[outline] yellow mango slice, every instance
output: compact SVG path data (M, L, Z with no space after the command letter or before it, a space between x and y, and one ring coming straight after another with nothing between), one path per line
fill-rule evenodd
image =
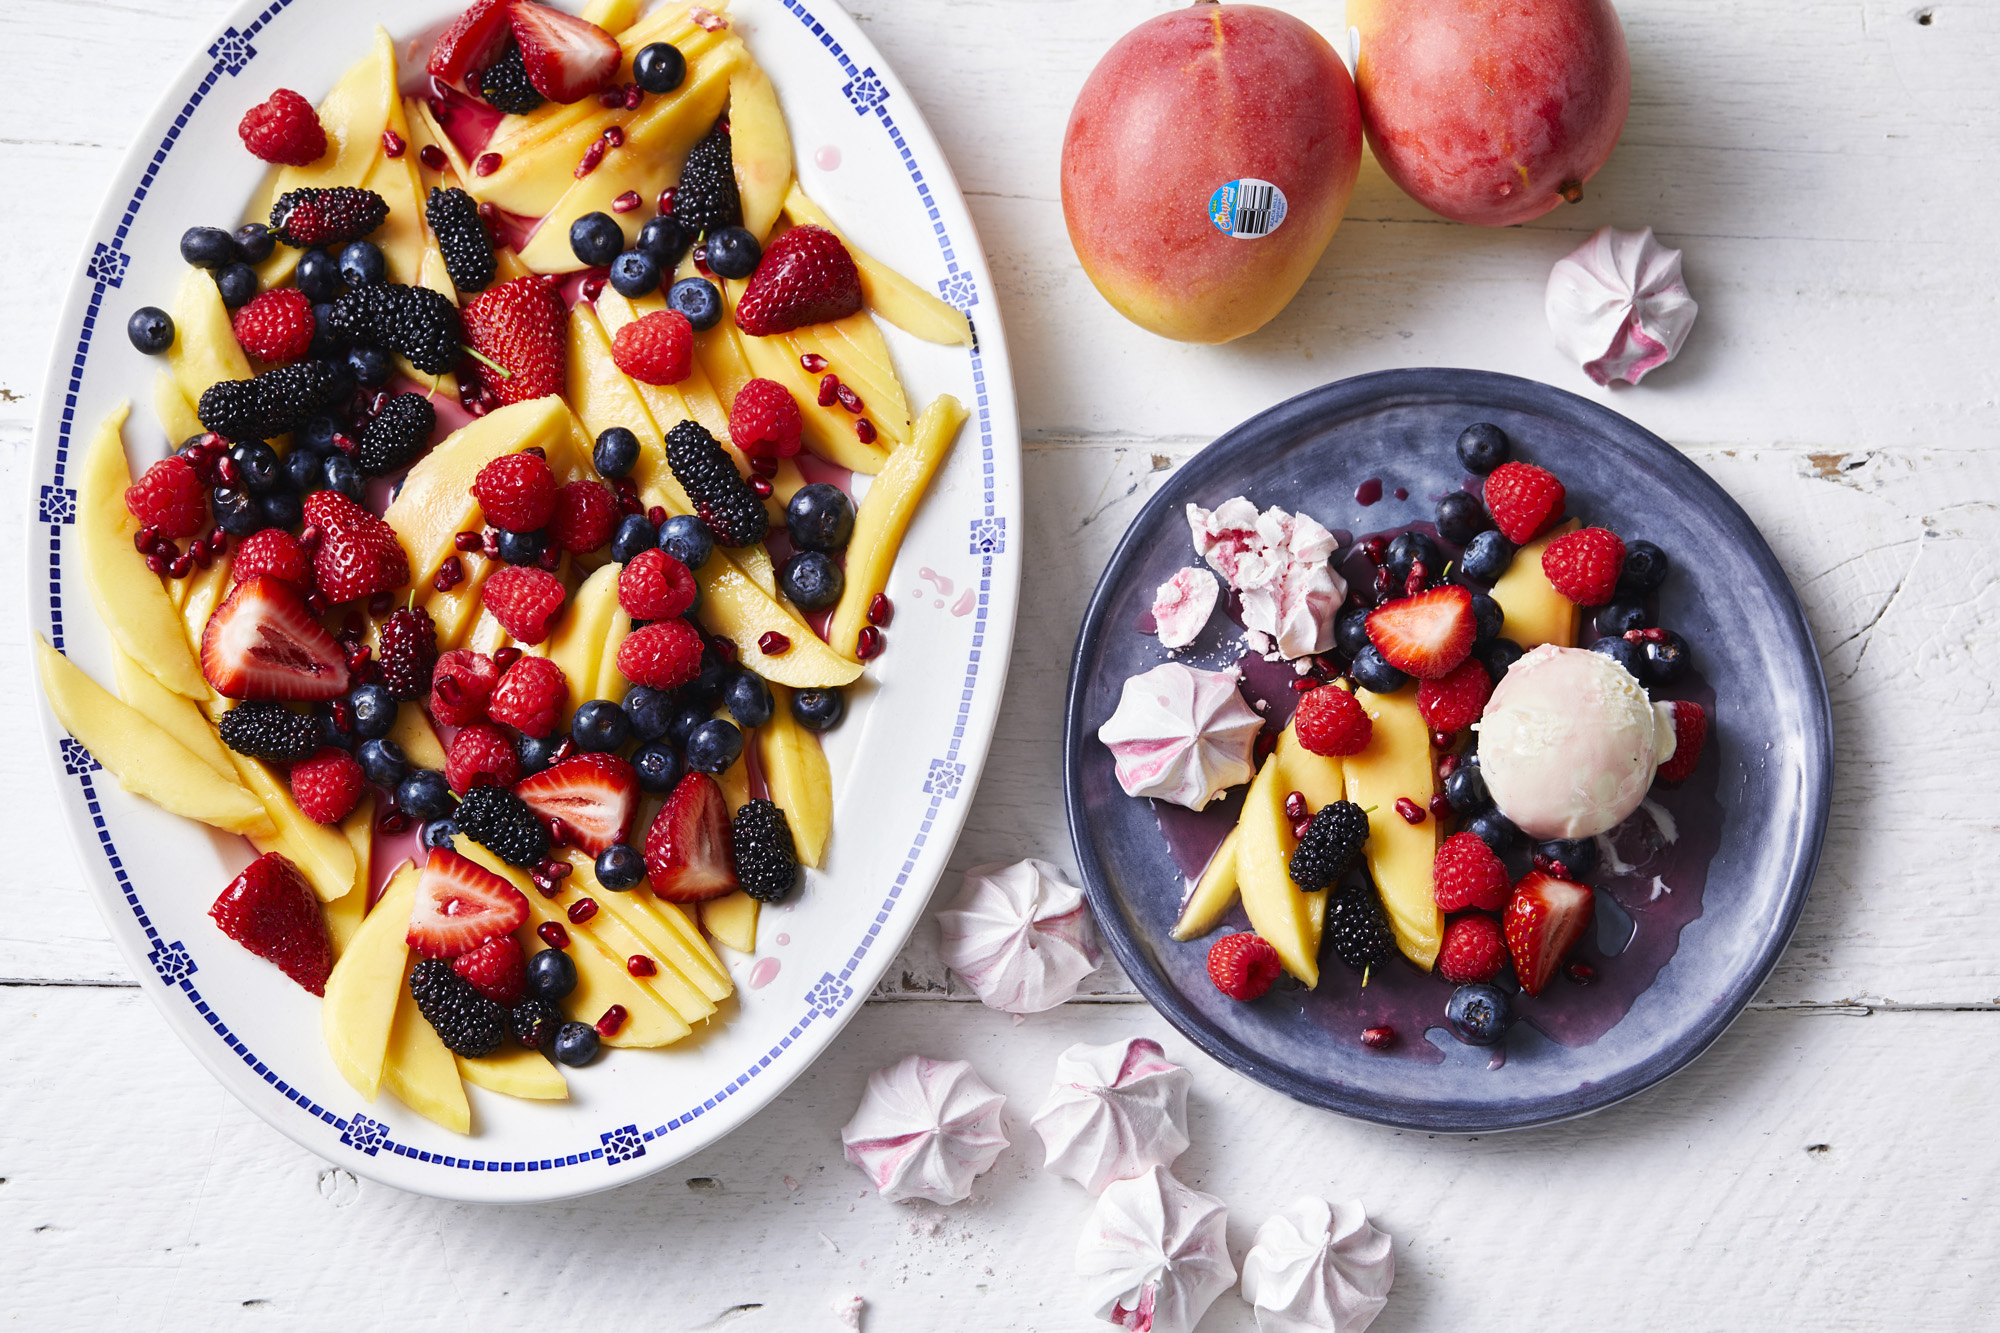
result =
M551 637L532 650L553 660L563 671L570 688L561 713L559 725L566 726L578 705L597 697L594 693L601 658L614 623L630 621L617 603L617 582L622 565L606 564L594 572L576 591Z
M805 447L826 461L860 474L877 475L886 466L889 451L877 445L862 442L856 432L857 417L838 404L823 406L818 402L819 375L805 370L791 341L784 337L757 337L742 335L735 338L741 354L753 376L770 380L788 388L801 410ZM717 331L734 322L735 311L746 284L738 279L722 283L730 318L717 326Z
M324 912L336 959L344 953L367 914L372 864L372 839L376 800L373 790L365 790L355 808L341 824L341 830L349 845L355 864L354 883L346 893L325 903Z
M1551 541L1581 527L1580 520L1570 519L1520 549L1491 594L1505 612L1501 636L1515 642L1525 650L1549 643L1565 646L1575 646L1581 610L1550 583L1542 567L1542 557Z
M350 890L357 876L353 850L339 825L320 825L305 815L291 795L287 782L261 760L230 752L243 783L262 803L276 831L271 835L250 834L251 843L261 852L278 851L294 862L324 903L341 897ZM211 716L218 716L223 709L219 700L211 706Z
M411 767L441 770L446 766L446 752L421 707L405 707L400 709L387 737L400 745Z
M645 5L645 0L590 0L579 14L581 18L615 36L633 23Z
M770 720L753 732L761 769L772 801L785 812L801 866L821 867L831 830L833 797L830 770L817 735L800 725L791 713L789 688L773 685L774 707Z
M383 1081L392 1093L413 1111L456 1133L469 1134L471 1126L470 1109L453 1055L422 1016L406 982L400 985L384 1066ZM416 960L414 953L406 950L411 968ZM407 930L407 915L402 924Z
M228 782L237 783L237 776L226 750L204 711L194 700L166 689L152 674L114 645L113 660L119 698L150 719Z
M362 920L340 955L326 983L321 1013L322 1028L329 1056L346 1081L370 1103L376 1098L382 1083L394 1019L404 992L410 952L405 941L419 873L414 865L406 864L391 880L375 910Z
M1316 755L1305 748L1289 724L1281 734L1274 752L1281 766L1280 780L1287 790L1284 795L1296 790L1305 798L1308 810L1315 813L1325 806L1342 800L1345 792L1344 770L1341 759ZM1312 951L1318 953L1329 889L1303 894Z
M732 159L738 186L744 227L761 241L766 239L781 213L793 180L792 146L785 120L769 77L752 62L744 62L731 72L729 94Z
M454 1055L458 1072L465 1082L510 1096L534 1100L566 1100L568 1095L566 1080L554 1063L538 1051L515 1046L505 1046L492 1055L475 1058Z
M670 967L707 1002L717 1002L731 994L733 987L727 973L699 933L675 904L662 903L648 892L604 890L595 877L593 859L586 853L572 847L561 853L574 868L566 884L578 894L593 898L605 913L617 918L628 932L643 943L633 952L644 952L664 967ZM704 1007L712 1014L712 1003Z
M1183 909L1171 936L1178 941L1192 940L1211 931L1238 897L1237 842L1241 826L1231 829L1210 859Z
M642 913L630 915L622 894L603 890L593 880L587 893L575 872L565 880L553 902L564 911L587 895L599 904L599 912L582 924L570 924L571 936L586 935L625 968L629 978L656 997L690 1026L705 1021L716 1013L715 1005L668 959L662 957L647 937L634 928L634 924L658 926ZM629 960L642 955L653 960L656 970L652 976L631 976Z
M476 552L454 553L459 556L463 576L460 582L447 592L439 592L428 582L420 589L419 601L433 618L440 651L461 647L482 606L480 593L484 582L496 564Z
M155 376L153 401L155 412L170 444L176 447L190 438L203 432L192 403L187 399L175 377L169 371L160 371Z
M887 343L873 317L864 310L836 321L808 326L780 337L795 364L808 353L826 358L828 373L834 373L863 399L864 413L875 425L890 452L908 439L912 425L907 396L893 364Z
M684 493L666 465L662 434L634 383L611 359L611 337L596 311L580 303L571 309L565 385L568 399L593 439L609 428L620 427L631 430L640 441L640 456L630 475L644 497L664 483L677 493L676 512L690 512ZM607 288L599 302L604 306L616 294Z
M1434 900L1433 871L1438 821L1427 814L1435 783L1428 728L1418 710L1414 688L1382 696L1363 689L1355 694L1374 724L1369 746L1343 760L1349 799L1369 811L1370 834L1363 850L1398 948L1411 961L1427 971L1432 967L1441 942L1443 920ZM1427 812L1423 824L1411 825L1397 813L1396 801L1405 796Z
M794 613L763 590L730 560L712 559L696 574L703 590L697 618L713 633L728 637L737 645L740 663L772 682L797 688L831 687L849 684L862 673L860 663L841 656L813 634ZM791 646L779 656L767 655L759 645L762 636L773 630L787 637Z
M1289 860L1296 843L1282 805L1288 792L1281 763L1274 754L1263 765L1249 787L1237 830L1236 871L1242 902L1254 931L1274 946L1286 971L1310 988L1316 985L1319 973L1314 898L1323 910L1324 893L1302 894L1289 876Z
M235 338L229 313L211 276L205 271L190 267L183 273L171 310L177 336L167 355L169 367L186 402L197 407L203 391L222 380L246 379L253 373L249 362Z
M974 338L966 315L853 245L795 182L786 198L785 213L794 224L822 226L840 237L857 264L864 300L870 309L892 324L921 339L942 345L970 346Z
M700 903L699 910L702 927L713 939L735 951L746 955L755 954L760 901L739 890L728 895Z

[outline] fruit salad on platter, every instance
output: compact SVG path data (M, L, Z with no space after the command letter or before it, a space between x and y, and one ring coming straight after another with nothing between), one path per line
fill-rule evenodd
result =
M1195 562L1163 583L1136 631L1157 636L1167 659L1129 678L1098 731L1126 795L1150 800L1187 890L1172 937L1206 952L1207 976L1225 996L1254 1003L1287 976L1332 1039L1435 1062L1434 1029L1471 1046L1497 1046L1521 1017L1559 1044L1591 1042L1618 1020L1671 956L1699 904L1715 842L1714 765L1702 763L1716 698L1684 637L1659 622L1659 591L1671 573L1666 551L1573 516L1565 487L1494 424L1473 422L1455 442L1465 485L1437 498L1434 521L1354 537L1319 520L1355 520L1383 495L1379 478L1359 485L1352 515L1294 513L1241 496L1185 510Z
M800 187L778 94L722 5L593 0L580 16L527 0L477 0L431 40L356 35L366 52L319 103L280 88L241 121L242 148L271 167L236 227L190 218L178 290L130 315L133 349L163 358L147 420L124 403L99 425L79 465L77 525L88 589L113 642L114 680L101 683L41 642L41 681L58 721L128 792L249 842L257 855L209 909L217 930L274 965L269 982L318 994L328 1055L370 1101L385 1087L412 1110L460 1134L474 1130L465 1082L524 1099L559 1099L603 1047L669 1047L717 1018L735 988L719 947L754 952L761 908L812 891L807 872L833 855L835 778L818 738L845 718L846 693L892 641L888 580L904 535L967 414L949 395L913 410L877 319L935 344L971 345L968 318L852 244Z

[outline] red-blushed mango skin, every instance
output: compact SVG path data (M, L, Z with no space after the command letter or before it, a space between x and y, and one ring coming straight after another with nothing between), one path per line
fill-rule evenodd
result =
M1273 318L1300 289L1339 223L1358 176L1361 145L1359 105L1347 70L1324 37L1290 15L1254 5L1201 3L1148 21L1121 38L1092 71L1072 110L1062 154L1062 201L1070 239L1088 277L1115 309L1151 332L1185 342L1222 343L1252 332ZM1289 212L1278 229L1261 238L1238 241L1213 226L1207 212L1214 190L1241 177L1267 180L1285 192Z
M1359 33L1357 84L1370 149L1388 176L1425 208L1457 221L1490 227L1524 223L1581 194L1581 186L1606 162L1623 128L1631 95L1630 65L1622 28L1610 0L1348 0L1348 21Z

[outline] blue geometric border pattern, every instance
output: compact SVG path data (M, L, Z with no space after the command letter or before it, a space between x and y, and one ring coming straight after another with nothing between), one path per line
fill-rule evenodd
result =
M341 1115L286 1082L235 1035L192 980L200 971L193 953L183 941L164 941L147 913L114 842L94 784L97 762L69 737L61 742L66 771L77 780L98 841L127 905L150 945L148 960L167 984L181 991L222 1042L274 1090L337 1133L339 1143L371 1157L386 1151L418 1163L459 1170L507 1173L548 1171L598 1161L616 1165L645 1156L645 1144L688 1126L741 1090L786 1052L814 1022L833 1016L855 1000L853 978L892 917L936 825L943 801L957 796L966 767L960 757L985 651L995 555L1005 551L1005 517L996 513L996 453L986 372L975 329L970 361L980 444L984 514L973 523L972 553L981 559L971 643L954 727L944 756L933 760L923 789L929 798L905 856L863 938L837 973L827 973L807 991L803 1015L758 1060L712 1095L647 1131L632 1124L598 1134L599 1143L568 1154L528 1160L492 1160L435 1153L397 1142L389 1125L363 1114ZM293 2L273 0L245 30L227 29L208 51L214 61L155 150L109 242L98 243L84 271L92 286L68 377L51 478L41 489L39 518L48 525L51 645L62 650L61 528L75 518L75 493L64 485L84 370L107 290L120 286L130 263L124 242L162 166L200 105L224 75L238 76L258 53L250 40ZM933 193L890 111L888 88L871 68L861 68L798 0L781 0L839 64L849 80L843 90L858 114L876 116L895 147L932 225L947 273L937 284L948 303L967 311L980 301L977 280L960 263Z

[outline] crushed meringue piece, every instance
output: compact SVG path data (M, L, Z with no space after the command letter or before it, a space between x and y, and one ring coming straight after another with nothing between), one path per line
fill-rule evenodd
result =
M1681 267L1682 252L1661 246L1650 227L1640 232L1620 231L1606 226L1554 265L1546 290L1545 313L1560 348L1579 363L1587 375L1600 386L1619 379L1637 385L1647 373L1677 356L1699 311L1684 282Z
M1053 1091L1030 1123L1044 1143L1046 1168L1079 1183L1095 1195L1115 1181L1132 1178L1154 1166L1169 1167L1189 1145L1186 1101L1192 1074L1166 1058L1160 1044L1146 1037L1101 1045L1075 1044L1058 1056Z
M1137 1333L1190 1333L1216 1298L1235 1283L1236 1271L1229 1257L1225 1236L1227 1209L1221 1200L1181 1184L1162 1167L1156 1165L1138 1177L1110 1184L1099 1198L1079 1242L1076 1255L1077 1272L1089 1283L1091 1311L1096 1317Z
M1363 1333L1384 1307L1395 1275L1392 1237L1371 1225L1359 1201L1331 1204L1316 1196L1303 1196L1264 1222L1243 1264L1242 1295L1253 1306L1260 1333Z
M1329 531L1307 515L1288 513L1274 506L1260 513L1246 497L1237 496L1210 511L1190 502L1186 509L1196 552L1238 593L1250 648L1267 656L1274 651L1287 660L1323 652L1332 646L1333 618L1348 593L1346 583L1329 562L1338 545Z
M1197 638L1211 616L1219 597L1220 585L1214 574L1200 567L1190 566L1181 569L1158 588L1151 608L1159 640L1165 648L1175 649L1187 646Z
M1058 868L1034 858L1008 865L990 864L975 867L965 873L963 888L950 907L939 913L943 962L967 982L986 1006L1018 1015L1046 1011L1074 997L1082 980L1097 968L1100 956L1082 890L1064 880Z
M832 1310L841 1328L860 1331L862 1325L862 1318L865 1308L865 1301L861 1296L854 1294L846 1294L833 1297Z
M842 1132L845 1157L867 1175L882 1197L893 1202L922 1198L945 1205L968 1198L974 1179L988 1170L1009 1145L999 1121L1005 1098L985 1084L966 1061L943 1061L913 1054L870 1075L862 1101Z
M1244 702L1238 690L1239 671L1204 671L1172 661L1126 680L1117 710L1099 729L1098 738L1111 749L1120 786L1128 795L1158 799L1200 810L1227 788L1248 781L1254 775L1253 746L1263 720Z

